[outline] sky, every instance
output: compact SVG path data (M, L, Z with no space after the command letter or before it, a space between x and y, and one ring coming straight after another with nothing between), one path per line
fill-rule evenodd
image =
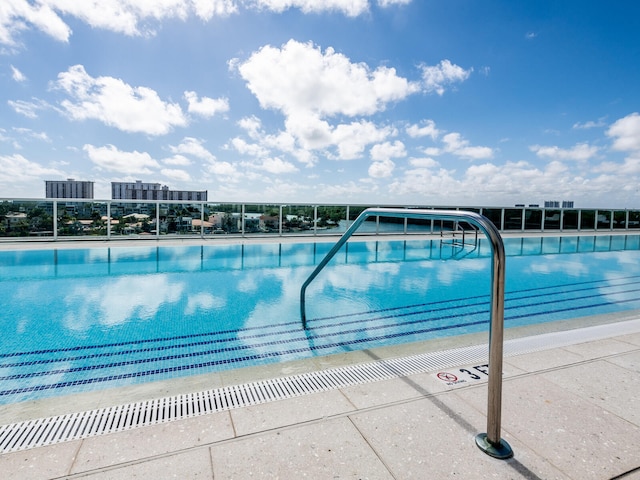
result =
M587 0L1 0L0 5L0 198L45 198L45 180L93 180L96 199L111 199L111 181L141 181L166 185L173 190L207 190L210 202L237 202L450 206L505 206L567 200L582 208L640 208L640 2L634 0L610 2Z

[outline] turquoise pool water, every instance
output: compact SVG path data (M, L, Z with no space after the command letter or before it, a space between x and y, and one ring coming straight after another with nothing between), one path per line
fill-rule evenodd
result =
M301 328L299 309L300 286L333 244L324 243L213 245L186 247L150 246L0 252L0 305L2 333L0 340L0 404L262 364L488 330L490 250L486 240L463 249L435 240L353 242L338 254L307 290L308 331ZM640 308L640 237L636 236L505 238L507 256L505 312L505 328Z

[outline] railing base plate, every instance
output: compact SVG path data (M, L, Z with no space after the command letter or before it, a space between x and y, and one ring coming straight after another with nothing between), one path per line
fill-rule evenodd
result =
M505 440L501 439L498 444L494 444L488 441L486 432L476 435L475 439L477 446L484 452L492 457L499 459L507 459L513 457L513 451L510 446Z

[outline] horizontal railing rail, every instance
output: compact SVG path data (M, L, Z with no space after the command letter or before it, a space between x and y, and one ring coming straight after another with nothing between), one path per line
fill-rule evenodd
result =
M303 328L307 330L306 305L306 290L310 284L365 221L370 217L407 218L438 220L458 222L464 221L481 230L490 242L492 254L491 271L489 350L488 400L487 433L476 435L476 443L481 450L495 458L506 459L512 456L513 452L508 443L501 438L501 409L502 387L504 308L506 255L502 239L495 225L487 218L474 212L458 211L436 211L421 209L371 208L362 212L344 234L319 263L300 288L300 311Z

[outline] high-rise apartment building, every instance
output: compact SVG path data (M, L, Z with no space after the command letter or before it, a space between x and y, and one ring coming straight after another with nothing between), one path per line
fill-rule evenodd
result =
M77 181L73 179L68 179L64 181L45 181L45 198L69 198L94 199L94 182L90 181Z
M186 191L170 190L168 186L162 186L158 183L144 183L139 180L135 182L111 182L112 188L112 199L139 200L146 200L207 201L207 191Z

